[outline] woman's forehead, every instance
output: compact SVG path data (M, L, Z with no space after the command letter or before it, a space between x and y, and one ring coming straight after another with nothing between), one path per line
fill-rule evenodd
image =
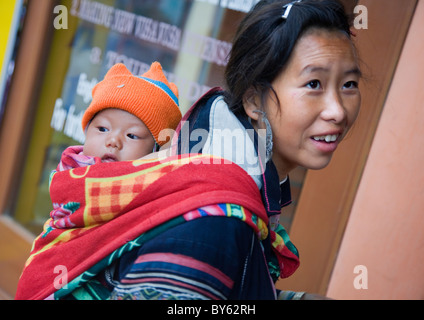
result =
M346 65L346 68L359 70L356 50L351 41L346 35L338 31L323 31L319 30L319 31L305 33L298 41L293 51L292 56L288 63L288 68L297 68L301 73L320 71L324 72L329 70L334 62L341 62Z

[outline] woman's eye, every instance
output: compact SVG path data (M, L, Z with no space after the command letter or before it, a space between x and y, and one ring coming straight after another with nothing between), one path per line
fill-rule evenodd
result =
M314 81L310 81L306 86L310 89L316 90L321 88L321 84L319 80L312 80Z
M133 140L139 139L139 137L137 135L133 134L127 134L127 137Z
M347 82L345 85L344 83L344 88L349 89L357 89L358 87L358 82L354 81L351 81Z

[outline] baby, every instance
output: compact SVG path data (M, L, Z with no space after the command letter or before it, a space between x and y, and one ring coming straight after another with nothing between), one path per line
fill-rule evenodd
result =
M148 71L141 76L135 76L122 64L116 64L106 74L104 80L100 82L94 87L92 92L93 100L83 115L82 124L86 137L84 146L73 146L66 149L56 170L60 171L102 162L108 162L134 160L146 156L165 144L168 140L158 141L160 130L171 129L175 130L182 116L178 104L178 91L175 84L168 82L159 63L155 61Z

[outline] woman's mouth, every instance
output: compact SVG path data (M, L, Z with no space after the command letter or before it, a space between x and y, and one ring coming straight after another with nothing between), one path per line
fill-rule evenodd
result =
M320 141L328 143L333 143L337 141L339 137L339 134L333 134L335 135L331 135L317 136L313 137L314 140L319 142Z
M329 135L315 136L312 137L312 141L317 149L322 152L325 153L330 153L334 152L337 148L340 141L340 134L327 134Z

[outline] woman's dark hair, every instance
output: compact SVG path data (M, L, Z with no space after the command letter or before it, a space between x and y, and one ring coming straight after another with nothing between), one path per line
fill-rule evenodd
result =
M267 93L271 90L275 93L271 85L273 81L285 67L297 42L306 31L314 27L344 32L350 39L350 20L346 13L343 5L336 0L305 0L293 4L288 19L283 19L284 6L292 1L285 0L261 0L245 17L238 28L225 72L225 77L227 84L227 93L225 98L231 110L236 114L245 114L243 106L243 99L248 90L253 89L260 94L263 105Z

